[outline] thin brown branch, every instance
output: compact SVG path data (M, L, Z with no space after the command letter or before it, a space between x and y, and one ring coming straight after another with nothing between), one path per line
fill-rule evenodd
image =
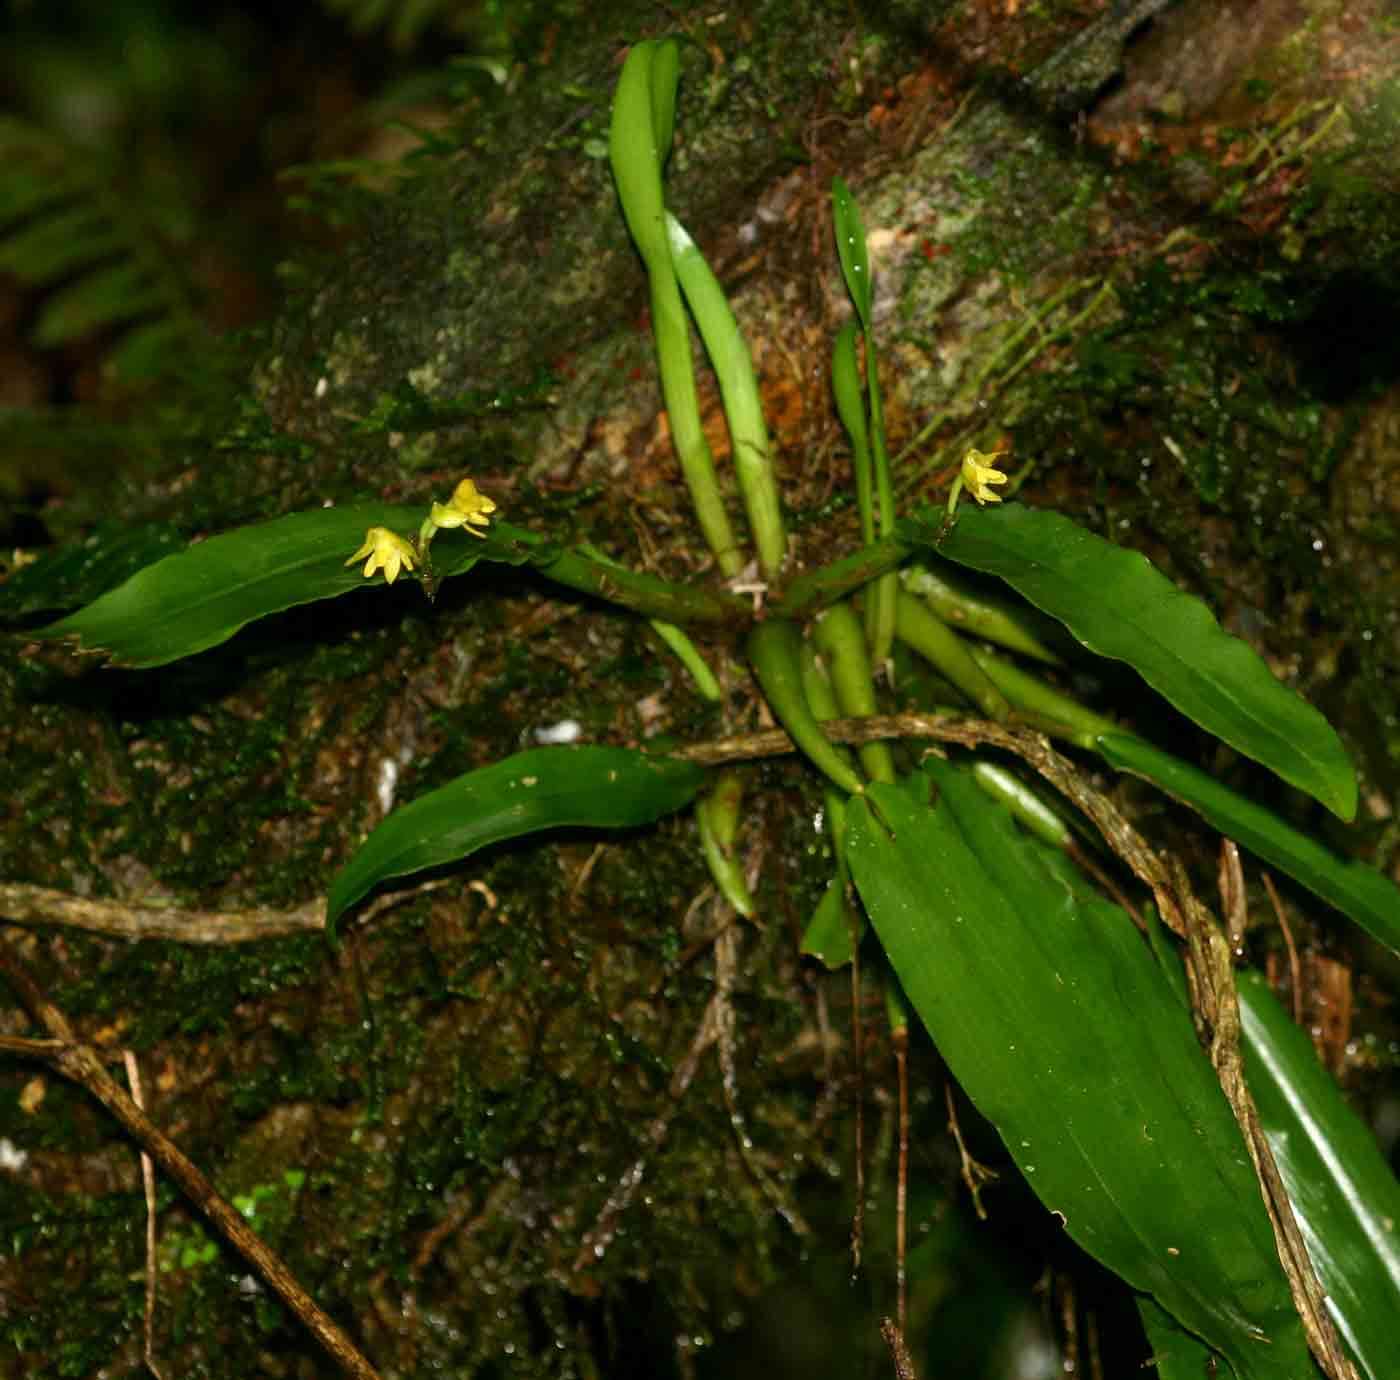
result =
M193 944L228 945L325 931L325 899L319 897L290 910L261 909L209 910L143 905L78 897L60 890L28 884L0 882L0 917L17 924L56 924L129 940L154 939ZM361 923L415 896L456 883L450 878L440 878L377 896L358 913ZM485 894L488 905L495 902L487 889ZM467 883L468 889L480 889L480 883Z
M1174 903L1188 924L1187 976L1192 1002L1208 1038L1208 1050L1218 1080L1242 1134L1262 1192L1275 1237L1278 1256L1313 1355L1329 1380L1357 1380L1356 1371L1345 1354L1326 1306L1326 1297L1307 1251L1290 1201L1246 1081L1241 1041L1241 1020L1230 943L1220 925L1193 893L1181 862L1172 857L1166 869ZM1225 905L1235 911L1234 925L1243 906L1243 877L1232 875L1227 852L1222 872Z
M722 903L730 922L717 936L714 946L715 964L716 1042L723 1094L737 1148L746 1170L777 1213L799 1237L810 1236L811 1230L796 1207L764 1168L746 1124L739 1093L736 1020L733 997L738 971L740 930L733 907Z
M895 1380L918 1380L918 1372L904 1335L903 1328L893 1319L886 1317L881 1321L881 1333L890 1351Z
M18 924L58 924L102 934L133 939L163 939L195 944L234 944L324 929L325 903L321 898L290 911L258 910L211 911L137 905L80 897L54 889L27 884L0 882L0 915Z
M240 1254L245 1258L347 1373L361 1380L378 1380L378 1374L340 1327L314 1301L278 1256L259 1239L242 1217L168 1137L151 1122L129 1094L111 1077L95 1049L77 1041L66 1017L42 992L8 941L0 940L0 970L33 1019L49 1033L49 1041L28 1041L32 1052L94 1096L151 1156Z
M948 1115L947 1126L954 1138L960 1159L961 1176L970 1193L978 1221L987 1221L988 1215L981 1201L981 1190L984 1185L994 1182L1000 1177L997 1171L976 1160L967 1149L962 1134L951 1081L945 1081L945 1104Z
M907 1331L907 1245L910 1112L908 1058L909 1033L907 1024L896 1027L891 1033L896 1061L898 1089L898 1157L896 1199L896 1263L897 1321L901 1335Z
M155 1359L154 1348L154 1323L157 1292L157 1258L156 1203L154 1168L150 1155L143 1149L139 1154L143 1191L147 1215L146 1226L145 1300L143 1326L143 1357L147 1368L157 1380L164 1380L163 1374ZM134 1051L127 1049L122 1054L131 1095L137 1107L144 1112L145 1106L139 1067Z
M1303 991L1300 959L1290 924L1287 911L1270 874L1266 871L1262 873L1262 878L1284 938L1289 963L1291 1006L1294 1023L1301 1026L1303 1022Z

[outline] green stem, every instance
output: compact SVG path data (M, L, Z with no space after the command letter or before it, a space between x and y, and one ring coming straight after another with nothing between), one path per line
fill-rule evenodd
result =
M561 551L552 540L499 521L492 526L492 545L502 552L494 556L490 548L483 552L484 559L496 559L512 564L530 563L547 579L650 617L680 624L717 624L742 625L752 618L752 602L742 596L670 582L591 557L578 551Z
M648 622L658 636L675 655L693 679L700 694L709 701L718 702L722 699L722 690L716 677L688 635L676 624L652 617ZM579 554L616 570L627 569L590 543L581 543L578 549Z
M871 717L877 712L873 676L865 633L861 622L849 603L841 602L826 610L816 622L813 634L814 642L826 661L838 705L845 715L853 717ZM859 752L865 771L875 782L892 783L896 777L893 756L888 742L877 741L861 745Z
M723 699L723 693L717 678L688 635L678 625L659 619L650 619L650 626L678 659L694 681L698 693L707 700L717 704Z
M870 439L879 523L879 534L882 539L891 538L894 529L895 512L890 463L886 445L876 349L873 330L867 321L864 328L870 420ZM872 660L876 666L883 666L889 659L895 632L896 616L897 581L894 572L889 572L876 581L867 598L865 622Z
M1011 704L973 657L969 644L937 617L926 605L901 590L898 595L896 631L900 639L926 659L953 685L970 699L989 718L1004 724L1011 716Z
M1096 750L1099 735L1121 733L1121 729L1110 720L1097 714L1004 659L984 649L974 646L969 649L974 660L1015 708L1019 718L1048 733L1065 739L1081 747Z
M864 786L859 776L827 737L809 703L803 684L802 663L803 653L801 633L793 622L772 617L754 627L748 638L747 651L760 685L774 714L799 750L839 788L851 794L863 794Z
M900 578L905 590L920 599L946 624L1011 650L1052 665L1061 665L1061 659L1040 637L1028 618L1028 609L1017 609L972 590L949 571L936 570L924 565L911 565L901 571Z
M666 216L667 235L675 272L716 374L730 434L735 471L764 577L772 582L779 577L786 553L786 535L761 399L748 349L719 282L685 228L668 212Z
M809 640L803 643L801 654L801 671L803 688L808 704L817 720L823 722L839 718L841 713L834 689L814 642ZM837 745L835 751L854 766L849 749ZM839 853L843 845L834 837L833 842ZM844 813L844 799L841 807Z
M895 570L911 553L911 548L896 536L878 541L848 556L793 580L769 608L787 617L802 617L837 601L887 572Z
M849 320L839 332L833 349L832 382L838 415L851 440L856 494L863 542L868 545L875 540L875 514L873 496L873 466L855 346L858 324Z
M1013 773L993 762L978 759L973 765L972 773L979 786L991 797L1006 805L1016 819L1033 834L1052 846L1066 850L1073 842L1073 835L1068 825L1033 789Z
M726 901L741 915L752 918L756 908L741 867L734 854L733 847L736 838L744 791L742 775L731 767L720 773L711 792L697 800L695 810L704 855L713 880Z

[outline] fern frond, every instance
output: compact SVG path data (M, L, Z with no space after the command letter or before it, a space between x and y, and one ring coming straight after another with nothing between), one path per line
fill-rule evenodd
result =
M138 190L123 189L96 153L78 147L50 130L13 116L0 116L0 270L46 292L30 335L36 346L55 347L110 329L121 333L107 362L116 376L130 380L152 374L185 350L202 329L191 284L182 267L182 255L165 227L153 223Z
M429 27L440 27L460 34L480 5L464 4L462 0L321 0L322 7L328 12L344 20L356 34L386 27L391 45L400 50L411 48Z

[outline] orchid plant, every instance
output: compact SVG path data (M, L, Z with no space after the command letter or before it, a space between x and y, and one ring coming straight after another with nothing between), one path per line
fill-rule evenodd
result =
M834 345L832 391L851 444L859 546L835 562L802 570L788 536L762 400L747 347L717 279L664 197L680 63L674 42L634 44L617 84L609 148L622 211L647 273L662 392L697 522L724 584L670 584L508 523L470 477L428 510L377 502L297 514L218 536L159 562L46 631L133 667L156 667L222 642L252 619L362 586L416 577L428 593L483 561L532 566L551 581L652 619L701 682L720 690L684 628L704 624L741 638L760 694L825 793L833 858L830 884L806 931L803 948L833 968L858 961L868 920L867 957L884 976L892 1012L912 1011L1065 1231L1135 1290L1161 1375L1193 1378L1219 1362L1242 1380L1298 1380L1317 1359L1329 1376L1386 1374L1400 1289L1394 1233L1372 1225L1400 1219L1400 1199L1387 1167L1357 1140L1347 1110L1305 1068L1309 1058L1257 983L1237 991L1223 933L1183 880L1049 740L1149 781L1400 953L1400 891L1366 863L1344 859L1278 816L1080 703L1049 679L1079 650L1125 662L1180 713L1346 821L1357 808L1356 773L1334 729L1193 599L1137 555L1052 512L1010 500L1005 448L969 449L943 509L895 512L876 344L878 307L861 213L844 182L832 189L836 248L855 314ZM708 775L702 753L586 744L534 750L471 773L390 813L327 885L329 935L379 886L463 859L501 840L568 826L632 829L689 806L717 890L741 916L765 904L742 865L745 774L734 760ZM748 543L738 529L699 417L691 322L718 377ZM882 714L883 685L896 641L935 668L945 690L918 713ZM1140 884L1138 904L1094 881L1115 854ZM1083 829L1102 838L1102 866L1084 871ZM990 600L965 572L1002 582L1006 597Z

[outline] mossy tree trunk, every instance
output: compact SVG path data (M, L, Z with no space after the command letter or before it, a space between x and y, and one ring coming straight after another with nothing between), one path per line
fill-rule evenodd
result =
M1398 294L1392 120L1381 94L1343 102L1296 52L1347 35L1285 16L1245 40L1222 5L1118 5L1085 29L1070 7L1047 6L1010 25L979 4L847 7L777 3L687 10L672 203L729 288L759 368L802 565L856 545L844 451L828 398L829 345L846 309L828 229L829 177L847 177L869 226L891 435L907 507L922 500L965 446L1006 439L1035 469L1022 492L1148 551L1336 719L1362 759L1378 814L1397 789L1394 350L1385 327ZM793 941L830 871L812 827L820 785L790 763L754 771L744 836L765 923L736 930L713 899L688 817L625 840L579 836L499 849L350 929L338 953L314 935L234 948L103 940L49 927L11 938L90 1040L139 1052L152 1113L247 1211L387 1375L661 1372L722 1327L817 1242L841 1243L854 1100L887 1112L888 1053L875 1021L865 1084L851 1073L848 983L804 969ZM150 513L194 535L360 493L426 503L470 473L513 522L597 543L617 558L675 579L714 580L690 519L654 383L642 273L615 208L605 153L610 89L627 40L664 31L666 13L620 3L560 31L556 48L384 186L333 192L351 225L338 256L307 271L252 379L259 421L235 450L208 448L149 499ZM30 648L0 671L11 794L4 877L91 896L209 908L306 903L393 804L526 745L567 720L590 742L701 738L752 725L754 698L737 651L720 635L704 644L728 691L721 708L700 699L645 625L508 570L479 570L428 601L411 585L276 617L189 663L145 673L102 671ZM141 1217L133 1150L77 1091L12 1065L0 1132L30 1156L2 1185L13 1243L0 1277L32 1321L11 1333L21 1375L137 1354ZM172 1375L329 1374L328 1364L175 1204L163 1216L162 1350ZM934 1151L928 1217L957 1194L948 1158ZM1217 64L1197 83L1185 58L1213 36ZM931 1139L944 1117L939 1097L920 1112ZM718 396L704 398L723 455Z

